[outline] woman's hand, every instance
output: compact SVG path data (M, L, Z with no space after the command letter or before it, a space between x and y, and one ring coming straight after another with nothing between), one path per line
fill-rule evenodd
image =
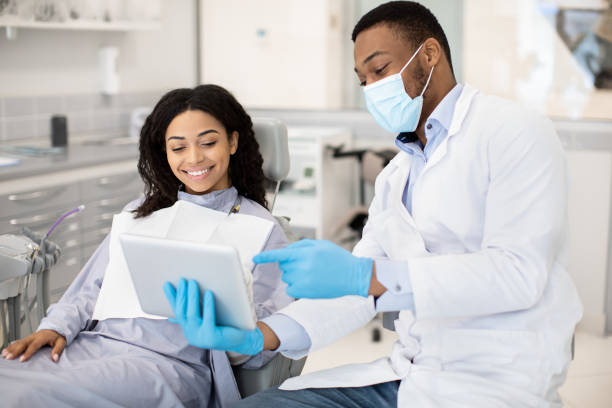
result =
M197 282L193 280L187 281L181 278L176 289L171 283L167 282L163 288L167 298L173 309L175 316L171 321L179 323L186 338L191 345L206 349L213 349L236 352L240 354L253 355L262 351L264 346L264 336L259 328L250 331L224 326L217 326L213 292L205 291L202 302L200 302L200 292Z
M30 359L30 357L42 347L47 345L52 347L51 356L52 360L57 362L66 345L66 338L55 331L51 330L40 330L27 337L14 342L2 350L2 355L5 359L12 360L20 356L20 361L24 362Z

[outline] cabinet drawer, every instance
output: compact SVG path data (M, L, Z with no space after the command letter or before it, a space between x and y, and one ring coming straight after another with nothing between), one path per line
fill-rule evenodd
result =
M140 193L134 193L132 194L109 198L103 198L86 203L86 210L83 212L84 218L84 228L86 229L103 227L112 224L113 215L120 213L125 206L132 201L140 197Z
M66 208L65 212L78 205L79 193L78 185L74 184L67 184L46 188L38 189L20 193L11 194L7 194L0 196L0 218L10 217L22 214L37 214L41 212L41 209L59 207Z
M111 230L111 225L110 221L107 225L92 229L85 230L82 232L82 236L81 245L86 246L92 245L97 247L105 238L109 234Z
M51 227L59 217L65 213L64 209L61 210L55 209L53 210L40 210L29 214L9 217L0 220L0 233L11 233L20 234L22 229L26 227L39 234L45 234ZM53 241L58 236L67 233L77 233L81 228L82 221L80 213L70 215L63 220L52 233L51 238Z
M137 171L110 176L105 176L83 181L80 184L83 198L88 201L93 199L102 198L109 198L119 196L132 195L136 197L144 191L144 185Z
M96 244L92 244L83 246L81 250L82 262L83 266L88 262L91 257L98 248L100 245L102 241L100 241L100 242Z

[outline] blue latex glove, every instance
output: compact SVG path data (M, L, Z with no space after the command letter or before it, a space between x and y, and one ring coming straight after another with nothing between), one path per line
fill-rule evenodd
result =
M203 309L200 303L200 292L197 282L193 280L187 281L181 278L176 289L169 281L162 286L176 317L170 320L180 325L186 338L191 345L202 348L236 352L242 354L253 355L257 354L263 350L264 340L261 331L257 328L251 331L238 329L233 327L221 326L216 326L214 298L213 293L206 290L203 297Z
M334 298L349 295L359 295L367 298L371 279L373 266L373 259L356 257L344 249L329 241L305 239L294 243L285 248L262 252L252 259L256 263L278 262L283 273L282 280L288 285L287 294L295 298Z

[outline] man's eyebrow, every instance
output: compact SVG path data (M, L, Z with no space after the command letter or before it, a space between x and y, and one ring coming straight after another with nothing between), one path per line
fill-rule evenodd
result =
M220 133L216 130L214 129L210 129L199 133L197 136L198 137L203 136L210 133ZM185 140L185 137L183 136L172 136L167 139L169 141L174 139L179 140Z
M367 64L370 61L377 56L384 54L386 54L389 52L385 51L377 50L371 54L363 60L363 64Z
M387 54L389 53L387 51L377 50L364 59L362 63L364 65L371 61L374 58L380 55ZM357 74L358 72L358 71L356 67L354 67L354 70Z

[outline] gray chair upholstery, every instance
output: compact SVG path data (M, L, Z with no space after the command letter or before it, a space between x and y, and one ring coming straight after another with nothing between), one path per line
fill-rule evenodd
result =
M287 177L290 167L290 161L288 147L287 127L278 119L261 117L259 118L253 118L253 128L255 133L255 137L259 144L259 149L264 160L263 167L264 174L266 178L276 183L273 200L270 206L270 211L272 211L281 182Z
M270 206L272 210L280 184L286 177L289 172L290 164L287 136L287 128L281 121L271 118L253 118L253 125L255 137L259 144L261 153L264 161L263 168L266 178L276 183L274 198ZM279 353L269 362L261 368L252 370L237 366L233 367L235 378L242 397L246 397L255 393L280 384L286 379L300 374L306 361L306 357L299 360L293 360L283 356ZM290 230L288 222L284 217L276 217L289 239L293 236Z
M259 144L260 151L264 160L263 168L265 176L269 179L275 182L279 182L285 179L289 173L290 165L288 146L287 128L282 122L276 119L260 117L261 118L253 118L253 128L255 133L255 137Z

